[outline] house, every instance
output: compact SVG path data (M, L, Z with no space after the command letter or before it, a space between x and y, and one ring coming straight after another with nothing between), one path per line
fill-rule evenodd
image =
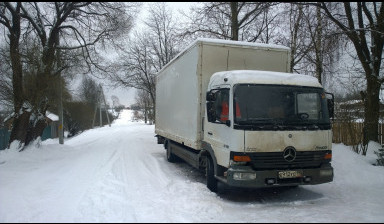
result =
M59 117L57 115L47 111L46 114L45 118L47 125L43 132L42 137L41 135L41 140L45 140L51 138L57 138L58 136ZM0 150L5 149L8 145L9 140L12 128L13 121L13 117L10 115L4 119L1 123L0 128Z
M41 136L42 140L45 140L49 138L58 138L59 136L58 130L59 126L59 117L55 114L52 113L48 111L46 113L46 117L47 127L44 129L42 137Z

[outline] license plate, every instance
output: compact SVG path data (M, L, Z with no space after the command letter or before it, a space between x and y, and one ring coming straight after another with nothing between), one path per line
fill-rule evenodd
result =
M282 171L278 172L278 174L280 179L293 178L302 177L302 172L300 171Z

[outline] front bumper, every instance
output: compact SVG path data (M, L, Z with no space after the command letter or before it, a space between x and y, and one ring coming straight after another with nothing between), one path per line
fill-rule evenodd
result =
M253 170L250 166L233 166L228 169L226 173L226 177L218 179L223 181L230 186L239 187L253 188L264 187L285 186L308 185L313 185L325 183L333 181L333 168L329 162L328 164L324 164L319 168L291 169L288 171L297 171L303 174L299 177L291 178L279 178L279 172L287 170L263 170L257 171Z

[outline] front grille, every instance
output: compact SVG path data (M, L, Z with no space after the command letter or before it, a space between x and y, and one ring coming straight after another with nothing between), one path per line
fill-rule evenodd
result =
M313 168L320 167L322 163L326 163L330 161L329 159L324 159L325 154L332 152L329 150L325 151L296 151L296 157L293 161L289 162L285 160L283 156L283 152L253 153L247 153L251 158L251 163L250 161L251 166L255 169L278 169L301 168Z

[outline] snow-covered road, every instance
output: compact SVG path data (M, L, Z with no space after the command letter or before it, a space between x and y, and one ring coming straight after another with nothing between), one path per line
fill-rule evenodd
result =
M166 161L164 147L157 143L154 132L154 126L131 121L131 111L124 110L112 125L87 131L71 139L66 139L64 145L59 145L57 139L44 141L40 148L30 147L20 153L7 150L0 153L0 222L304 222L384 222L384 167L371 166L372 157L363 157L352 152L345 146L334 143L333 160L332 164L335 170L335 180L331 183L314 186L302 186L291 189L233 189L220 185L221 190L217 195L206 188L204 174L182 162L170 163Z

